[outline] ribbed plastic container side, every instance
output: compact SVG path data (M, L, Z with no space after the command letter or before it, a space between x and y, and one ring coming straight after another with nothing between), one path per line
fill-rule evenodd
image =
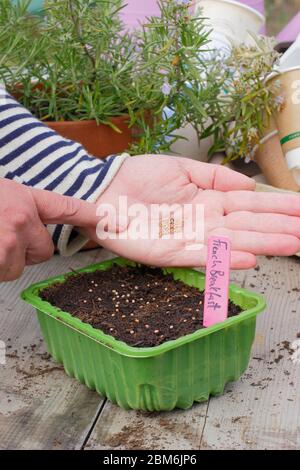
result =
M49 351L55 360L63 364L67 374L74 377L121 407L151 411L170 410L176 407L184 409L191 407L194 401L200 402L208 399L210 395L217 395L222 393L227 382L237 380L247 367L248 362L255 331L255 318L251 318L166 352L158 356L142 358L127 357L101 344L46 314L38 310L38 316L42 331Z

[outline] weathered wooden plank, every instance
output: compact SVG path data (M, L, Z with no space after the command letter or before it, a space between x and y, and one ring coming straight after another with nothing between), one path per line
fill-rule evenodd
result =
M205 421L208 403L198 404L188 411L176 410L171 412L151 413L141 412L132 410L126 411L107 401L91 435L85 447L86 450L104 449L121 450L133 450L137 449L150 450L164 449L173 450L184 450L194 448L195 444L200 442L201 436Z
M88 441L85 447L86 450L97 449L145 449L178 450L195 449L199 447L205 423L209 403L195 404L191 410L184 411L180 410L164 413L146 413L134 411L125 411L110 403L106 402ZM234 272L231 281L241 285L246 277L245 272Z
M256 339L249 368L239 382L228 385L222 397L212 398L208 404L195 405L191 410L166 413L147 414L133 411L124 411L107 401L100 415L85 448L90 449L133 449L137 448L150 449L250 449L255 448L278 449L300 448L300 424L299 381L299 366L292 363L285 341L293 342L300 330L299 317L299 259L260 258L260 269L244 273L234 272L232 278L233 282L264 293L268 301L268 311L259 318Z
M266 296L268 304L267 312L259 317L255 344L249 369L239 382L227 388L227 393L222 397L210 400L207 417L200 448L208 449L300 449L300 364L294 364L290 359L289 344L296 340L300 330L299 316L300 312L300 263L298 258L285 259L273 258L260 261L260 271L249 271L245 287L260 291Z
M83 446L87 449L143 449L250 448L299 448L300 443L299 428L300 417L299 390L299 366L289 361L288 342L294 341L300 331L299 316L299 259L260 259L260 270L233 274L233 282L265 292L269 303L268 312L259 318L256 340L249 369L240 381L227 387L224 397L211 399L209 404L196 405L191 410L149 414L122 410L109 402L101 409L103 403L100 397L66 376L62 370L45 356L36 319L30 308L18 299L18 293L31 282L97 261L110 256L102 251L76 255L71 259L56 258L42 266L28 269L23 277L18 282L0 285L0 339L6 341L9 355L6 366L0 365L0 448L79 448ZM96 424L85 446L88 434L95 420Z
M19 295L22 289L33 282L66 272L71 267L75 269L104 259L111 256L100 249L85 253L81 253L71 258L63 258L56 256L50 261L39 266L28 268L20 280L0 285L0 340L5 342L7 355L5 365L0 365L0 449L67 449L81 447L100 408L103 401L98 395L65 374L61 366L53 362L45 352L44 346L35 313L31 307L20 300Z

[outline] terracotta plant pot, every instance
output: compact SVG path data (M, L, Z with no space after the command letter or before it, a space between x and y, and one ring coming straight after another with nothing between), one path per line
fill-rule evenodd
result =
M121 131L120 133L113 129L109 125L103 124L97 125L96 120L78 121L45 122L49 127L64 137L79 142L92 155L99 158L106 158L108 155L121 153L127 149L133 140L133 130L128 127L129 116L111 117L111 122Z
M104 124L97 124L96 120L53 121L43 121L46 125L65 138L75 141L83 145L87 152L93 156L100 158L104 158L112 154L116 154L124 152L137 137L136 129L127 127L130 119L128 115L111 117L110 121L120 132L114 130L111 126ZM23 88L20 83L11 92L15 99L20 100L23 93ZM43 89L43 85L39 83L33 83L31 92Z

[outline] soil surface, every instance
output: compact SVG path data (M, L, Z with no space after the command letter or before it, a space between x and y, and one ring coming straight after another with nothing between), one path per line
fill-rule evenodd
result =
M142 267L135 268L115 266L106 271L97 271L92 273L76 274L70 277L63 283L57 283L41 291L40 295L42 299L102 331L132 346L141 347L151 347L186 335L203 328L203 311L204 295L196 288L188 286L180 281L174 281L173 275L164 275L161 270L156 268ZM235 316L243 310L229 301L229 316Z

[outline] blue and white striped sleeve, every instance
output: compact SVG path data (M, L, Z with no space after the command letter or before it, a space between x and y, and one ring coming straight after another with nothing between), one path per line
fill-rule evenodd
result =
M103 161L90 156L80 144L62 137L37 119L5 91L6 90L0 87L0 177L4 177L32 187L53 191L65 195L91 202L95 202L111 181L128 155L110 156ZM74 231L72 226L66 225L48 225L47 228L51 235L54 243L62 255L69 256L83 247L87 239Z

